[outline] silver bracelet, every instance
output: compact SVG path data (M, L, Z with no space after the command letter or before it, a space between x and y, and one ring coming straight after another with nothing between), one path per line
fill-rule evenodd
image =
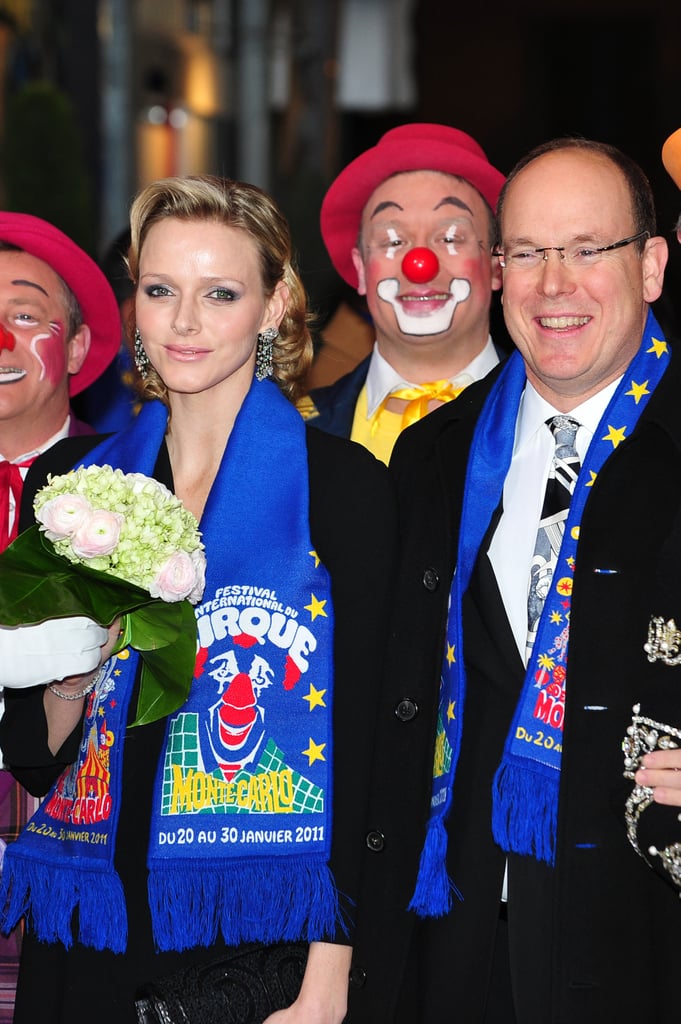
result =
M105 671L101 667L90 682L81 690L74 693L63 692L56 688L59 684L55 683L48 684L46 688L57 697L63 700L70 701L74 701L83 698L92 692L102 677Z

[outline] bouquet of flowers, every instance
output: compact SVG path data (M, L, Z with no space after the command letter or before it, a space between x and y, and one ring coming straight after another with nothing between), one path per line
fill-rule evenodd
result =
M115 650L130 646L139 651L143 664L135 725L148 723L169 714L185 701L193 676L196 653L196 624L192 605L200 599L205 583L205 555L197 520L165 486L147 476L94 464L48 480L33 501L37 524L22 533L0 557L0 623L6 626L31 624L65 616L85 615L106 626L121 617L121 635Z

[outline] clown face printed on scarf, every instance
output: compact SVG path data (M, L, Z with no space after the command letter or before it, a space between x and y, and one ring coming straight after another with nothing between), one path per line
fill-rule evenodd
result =
M207 672L216 682L218 689L218 700L210 709L210 719L207 727L208 741L214 757L227 779L240 769L253 764L262 746L266 728L267 690L276 684L274 669L253 647L256 638L249 638L245 645L237 645L232 649L211 659Z
M68 374L77 372L83 364L89 345L89 329L83 326L70 341L66 340L68 313L65 286L56 273L43 261L23 251L1 250L0 255L0 425L11 420L25 442L21 451L29 450L36 429L40 431L42 441L62 426L68 412Z
M363 212L360 245L352 252L359 279L359 293L365 294L375 325L379 349L386 358L402 347L456 344L476 355L488 340L491 291L500 288L500 272L491 256L491 218L483 198L468 182L431 170L396 174L385 181L374 191Z
M274 592L260 592L257 598L246 591L255 589L232 587L222 598L226 609L209 620L199 616L199 637L206 655L200 659L197 672L215 694L202 721L200 742L205 766L213 765L228 782L241 770L252 771L257 768L269 739L275 738L283 708L301 696L291 694L309 662L309 656L317 648L314 633L298 620L298 616L276 599ZM283 741L280 735L276 741L283 747ZM255 599L259 604L248 604Z
M314 597L293 609L272 587L232 585L219 588L214 597L197 608L199 647L196 666L196 679L189 701L171 723L173 763L171 808L190 807L194 812L259 813L292 810L301 803L301 792L306 792L305 810L319 812L324 808L328 759L330 689L322 668L330 634L330 620L325 607L327 602Z

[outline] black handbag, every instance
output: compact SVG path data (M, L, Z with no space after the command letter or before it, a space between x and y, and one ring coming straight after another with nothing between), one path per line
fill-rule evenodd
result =
M308 945L301 943L285 943L271 946L242 946L204 964L193 964L169 976L147 983L138 991L135 1004L139 1024L260 1024L274 1011L288 1007L296 998L300 990L307 960Z

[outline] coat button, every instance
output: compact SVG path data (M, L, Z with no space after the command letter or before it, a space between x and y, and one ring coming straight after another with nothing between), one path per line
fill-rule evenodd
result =
M424 586L428 591L433 592L438 588L440 580L439 576L435 569L431 568L427 568L424 572L422 580Z
M373 852L380 852L383 850L385 843L385 838L378 830L372 830L366 834L366 846Z
M366 982L366 970L358 966L352 966L349 975L349 980L351 985L356 988L360 988L364 986Z
M418 706L414 701L408 698L403 698L396 706L394 710L395 715L400 722L408 722L414 719L418 712Z

